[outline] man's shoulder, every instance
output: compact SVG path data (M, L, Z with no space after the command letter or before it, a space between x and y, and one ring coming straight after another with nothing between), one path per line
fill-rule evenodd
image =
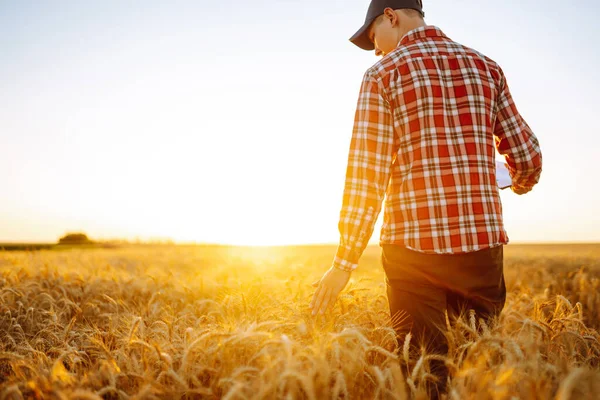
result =
M365 73L366 76L371 76L377 78L379 78L394 67L395 67L395 64L387 62L386 63L384 58L383 58L377 62L367 69Z
M424 46L422 42L413 42L407 45L403 45L399 46L387 55L383 57L370 67L365 74L380 79L402 70L411 70L408 68L402 68L409 63L419 66L423 63L415 63L415 60L420 59L433 58L438 56L445 57L455 57L460 56L470 58L482 63L491 71L493 75L502 75L502 70L499 64L494 60L480 51L450 39L446 38L444 41L433 44L429 43ZM425 47L430 51L423 51Z
M490 68L495 69L499 69L500 67L498 63L490 57L479 51L471 47L455 42L458 45L465 49L465 53L468 54L472 55L474 57L478 58L486 63Z
M383 57L366 70L365 77L372 77L375 79L380 81L391 74L395 74L395 73L401 66L406 64L407 60L406 56L402 54L397 54L398 48L389 54Z

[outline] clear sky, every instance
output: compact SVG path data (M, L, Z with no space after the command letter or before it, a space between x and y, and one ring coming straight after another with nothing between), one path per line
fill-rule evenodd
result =
M63 233L82 230L95 239L130 238L251 244L336 242L347 154L357 97L363 72L378 60L373 53L360 50L347 40L363 22L368 4L367 0L175 1L0 1L0 241L56 241ZM581 0L570 6L555 0L458 1L424 0L425 22L439 27L451 38L488 55L502 66L518 108L539 139L545 161L540 184L524 197L505 191L502 195L506 225L511 241L600 241L599 126L600 7L596 1Z

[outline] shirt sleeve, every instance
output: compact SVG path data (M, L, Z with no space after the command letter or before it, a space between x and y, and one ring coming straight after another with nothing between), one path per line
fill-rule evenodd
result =
M542 156L538 140L526 122L518 111L512 97L505 76L500 68L500 93L497 103L496 120L494 130L495 142L497 150L505 158L512 181L512 190L518 194L528 193L539 180L542 168Z
M358 100L348 158L342 206L338 226L340 234L340 242L332 265L340 270L353 271L357 267L358 261L367 245L374 229L374 225L381 210L383 200L390 178L390 172L395 153L395 133L390 105L385 96L380 80L379 81L370 70L364 76Z

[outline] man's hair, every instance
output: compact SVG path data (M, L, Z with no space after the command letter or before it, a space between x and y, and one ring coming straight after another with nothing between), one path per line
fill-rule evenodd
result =
M406 16L413 17L417 17L424 18L424 13L421 11L420 11L413 9L400 9Z

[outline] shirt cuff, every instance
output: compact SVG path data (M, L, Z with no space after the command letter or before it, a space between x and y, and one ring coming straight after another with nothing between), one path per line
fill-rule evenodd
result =
M354 250L347 248L343 246L339 246L335 257L333 263L333 267L347 272L351 272L355 270L358 265L358 261Z

